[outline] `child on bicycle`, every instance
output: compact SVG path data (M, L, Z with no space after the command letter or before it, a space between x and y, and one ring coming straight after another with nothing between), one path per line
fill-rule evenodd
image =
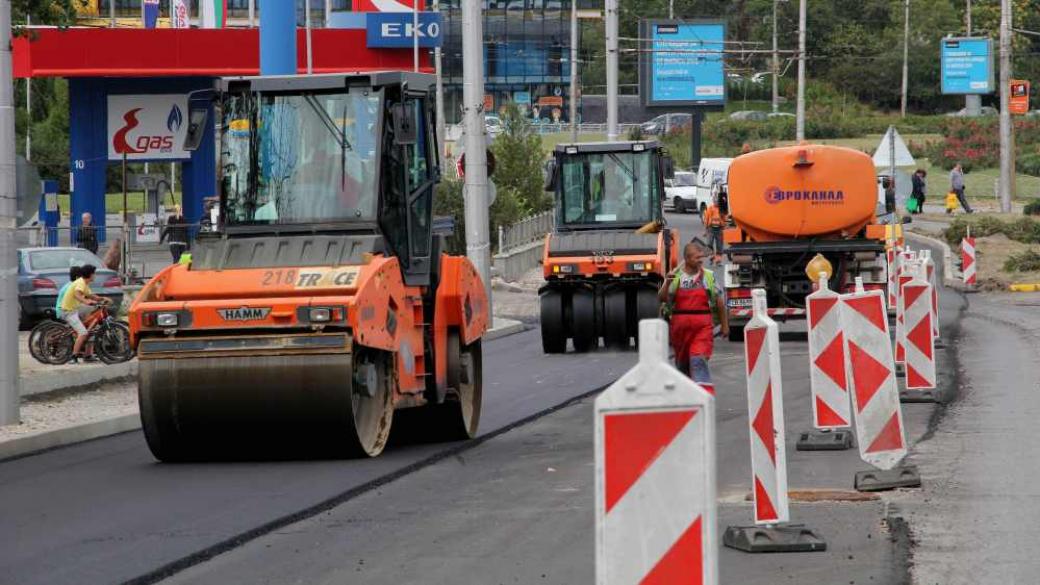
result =
M65 295L74 282L79 278L81 269L77 266L72 266L69 271L69 282L63 285L59 291L56 299L55 308L55 319L61 320L63 319L62 310L62 306Z
M63 318L74 330L77 336L73 347L73 361L83 357L87 361L93 361L93 357L83 352L83 348L88 336L88 332L81 319L93 313L95 305L107 303L107 299L93 294L89 286L94 279L96 267L90 264L86 264L80 268L79 278L73 282L64 297L61 307Z

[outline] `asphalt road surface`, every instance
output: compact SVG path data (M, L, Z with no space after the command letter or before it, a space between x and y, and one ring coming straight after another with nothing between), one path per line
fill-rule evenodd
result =
M609 383L634 364L634 353L544 356L536 330L487 343L485 347L485 395L482 428L485 442L395 446L375 460L161 465L152 460L140 433L129 433L0 464L0 581L24 584L153 582L208 583L583 583L592 581L592 412L589 394ZM886 499L853 503L826 496L820 502L794 504L793 521L806 523L829 542L828 553L753 556L722 549L724 582L899 583L907 574L908 541L903 525ZM750 524L748 431L741 345L721 341L712 365L717 382L720 524ZM851 490L854 472L865 468L854 451L805 453L794 451L797 431L809 428L810 410L805 342L795 340L782 344L789 475L791 488ZM935 405L905 405L904 413L912 442L935 431ZM944 292L942 317L953 341L963 299ZM698 230L698 217L669 215L687 238ZM944 372L943 384L956 384L952 373Z

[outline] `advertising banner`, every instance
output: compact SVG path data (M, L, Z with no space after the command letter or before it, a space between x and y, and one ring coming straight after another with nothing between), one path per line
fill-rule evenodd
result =
M177 160L190 158L190 153L183 148L186 132L187 96L180 94L158 94L154 95L108 95L108 160L121 160L125 153L128 160Z
M725 23L721 21L696 21L650 20L643 22L641 38L646 39L644 55L640 62L640 94L645 105L649 107L692 106L724 107L726 99L724 64Z
M948 38L941 41L941 88L943 94L989 94L995 90L992 42L989 38Z

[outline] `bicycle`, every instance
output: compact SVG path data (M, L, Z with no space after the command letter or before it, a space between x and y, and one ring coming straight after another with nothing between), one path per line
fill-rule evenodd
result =
M127 361L133 357L134 353L130 343L129 327L113 318L106 305L102 305L83 322L88 331L87 343L91 344L98 359L108 365ZM46 320L34 327L29 338L29 349L32 356L42 363L53 365L65 364L72 359L76 336L75 330L64 321Z

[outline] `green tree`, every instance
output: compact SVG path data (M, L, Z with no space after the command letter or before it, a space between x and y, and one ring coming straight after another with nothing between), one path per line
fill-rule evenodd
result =
M503 130L490 146L496 160L496 169L492 179L498 190L499 197L506 193L515 198L522 214L537 213L552 208L553 201L543 190L543 167L546 157L540 136L536 134L517 106L509 104L502 115Z

